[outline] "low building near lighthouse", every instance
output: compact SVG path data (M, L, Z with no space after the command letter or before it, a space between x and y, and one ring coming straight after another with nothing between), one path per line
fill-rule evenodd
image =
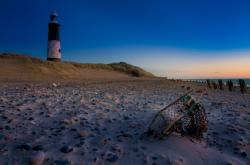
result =
M61 61L61 52L60 35L60 25L57 20L58 15L56 14L58 13L54 12L50 15L50 21L48 25L48 43L47 56L47 60L50 61Z

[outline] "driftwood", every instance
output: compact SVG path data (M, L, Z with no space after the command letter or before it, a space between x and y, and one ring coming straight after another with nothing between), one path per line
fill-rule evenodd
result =
M245 81L243 79L239 79L239 81L240 89L241 93L246 93L247 90Z

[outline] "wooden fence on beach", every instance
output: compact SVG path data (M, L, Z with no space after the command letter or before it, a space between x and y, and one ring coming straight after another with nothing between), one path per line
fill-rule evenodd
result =
M227 88L230 92L235 90L236 86L232 81L233 80L227 80L226 84L224 84L222 80L218 80L218 82L215 82L217 81L207 79L206 81L208 88L213 89L217 90L216 89L224 90L224 87L228 86L227 87ZM247 87L245 81L246 80L240 79L239 79L238 83L240 90L240 91L242 94L247 93Z

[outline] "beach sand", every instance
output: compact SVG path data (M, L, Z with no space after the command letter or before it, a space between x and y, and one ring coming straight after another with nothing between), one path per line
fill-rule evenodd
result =
M43 164L72 164L76 165L85 164L148 164L152 165L169 164L177 165L186 164L233 164L237 165L250 163L250 94L242 94L238 91L231 92L208 89L207 93L200 100L206 111L208 122L208 131L201 140L175 133L161 140L157 139L140 139L141 135L145 132L149 123L158 111L186 92L186 87L190 86L194 91L206 87L206 85L187 82L177 82L160 79L129 79L120 81L99 81L40 83L3 83L0 87L0 164L32 164L36 165Z

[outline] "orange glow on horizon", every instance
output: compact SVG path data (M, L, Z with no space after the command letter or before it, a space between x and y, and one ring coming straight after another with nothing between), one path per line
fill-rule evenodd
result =
M197 64L191 64L187 67L188 69L182 73L184 78L185 77L189 77L204 78L250 78L250 57L247 57L243 58L236 58L226 59L215 61L217 60L205 61L201 62Z

